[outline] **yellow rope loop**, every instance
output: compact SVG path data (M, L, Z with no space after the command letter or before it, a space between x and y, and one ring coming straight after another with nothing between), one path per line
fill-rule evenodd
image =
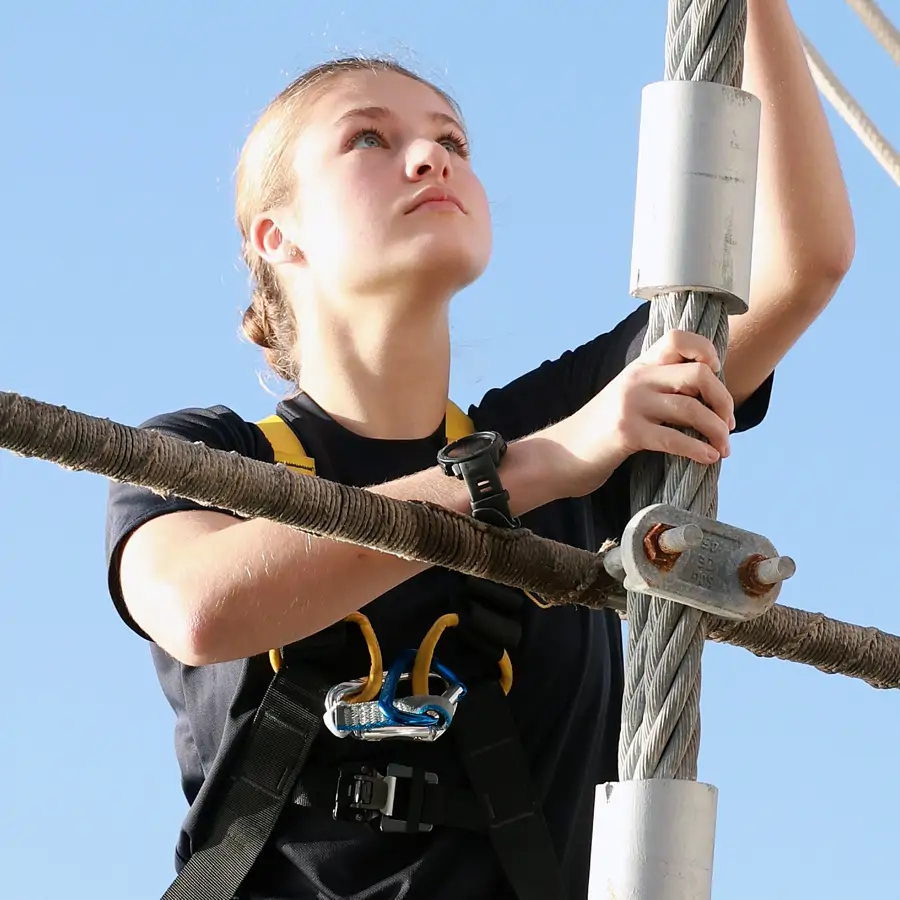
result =
M436 647L441 637L447 628L456 627L459 623L459 616L453 612L442 616L437 619L426 634L421 643L416 655L412 675L412 694L419 696L426 696L430 693L428 683ZM505 694L509 694L513 681L513 668L509 654L505 650L499 663L500 671L500 684Z
M379 695L383 681L383 664L381 650L377 637L371 624L367 617L361 613L356 612L345 617L344 621L351 622L358 624L366 642L370 657L370 671L366 682L360 690L354 694L344 696L343 701L349 703L357 703L368 702L374 699Z
M542 600L534 594L526 590L525 589L524 593L535 605L542 609L547 609L552 608L553 604Z
M505 695L509 695L513 682L513 669L511 660L507 651L505 650L499 662L499 666L501 675L500 680L500 685Z
M448 628L457 626L459 622L458 614L452 613L439 617L433 624L422 640L415 658L412 674L412 694L418 696L425 696L429 694L428 682L436 646L444 632Z
M376 698L381 690L383 679L383 665L380 645L371 623L364 614L357 612L346 616L344 621L354 623L359 626L367 645L370 658L370 670L365 683L360 690L343 698L343 702L354 703L368 702ZM283 664L283 653L281 648L269 650L269 661L273 670L277 675Z

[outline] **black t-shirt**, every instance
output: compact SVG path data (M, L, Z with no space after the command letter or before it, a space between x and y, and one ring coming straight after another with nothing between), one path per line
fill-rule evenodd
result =
M530 603L525 605L522 638L512 657L515 683L508 697L562 868L570 900L586 897L595 784L615 779L623 669L620 621L615 613L571 606L542 609ZM511 896L487 836L439 827L424 835L386 835L366 825L335 820L323 811L290 806L241 893L241 897L347 900L459 900L499 900ZM191 807L179 835L175 865L179 869L197 844L210 812L206 797L236 739L245 734L272 674L267 655L200 667L183 666L151 642L150 647L162 688L176 715L175 740L184 793ZM639 354L649 307L644 303L612 330L501 388L491 390L469 412L477 430L497 430L509 441L540 429L577 411ZM388 481L434 466L444 439L443 428L421 440L378 440L355 435L336 423L306 395L280 403L279 412L292 425L323 478L361 487ZM463 580L457 573L433 567L364 607L380 640L386 666L403 649L416 646L437 617L448 610ZM605 539L619 537L629 517L629 465L624 465L591 497L555 501L523 517L523 524L537 534L594 552ZM173 436L271 463L272 450L259 429L224 406L165 414L143 424ZM122 602L117 563L125 539L144 522L171 511L202 508L190 502L125 484L111 484L106 532L110 593L122 618L141 634ZM332 661L334 682L364 676L369 662L359 639ZM310 766L332 753L369 759L372 743L325 736L313 751ZM752 428L766 416L772 381L771 377L736 414L739 431ZM428 748L440 758L441 774L458 766L448 742L439 740Z

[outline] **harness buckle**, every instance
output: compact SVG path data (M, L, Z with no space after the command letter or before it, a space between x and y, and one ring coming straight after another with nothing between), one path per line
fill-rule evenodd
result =
M383 814L387 808L391 808L393 804L389 782L373 768L363 764L347 764L339 768L333 813L334 819L347 821L368 822Z
M333 813L334 820L370 822L380 816L380 831L387 833L399 833L411 831L430 832L434 824L421 822L423 799L420 795L417 800L417 809L410 808L405 814L407 818L398 818L393 816L399 779L413 779L414 771L411 767L394 764L388 764L384 777L371 766L363 764L346 764L339 769ZM435 773L424 772L424 783L438 785L439 779ZM411 819L416 821L415 827L409 828Z

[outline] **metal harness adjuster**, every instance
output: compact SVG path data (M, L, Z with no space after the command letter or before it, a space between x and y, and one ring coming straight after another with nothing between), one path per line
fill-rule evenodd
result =
M370 822L380 816L380 830L384 832L406 832L410 830L408 818L401 819L393 816L398 779L412 779L415 771L410 767L389 763L383 776L372 767L364 764L347 764L339 769L333 813L335 820ZM424 783L438 785L438 776L431 772L424 772ZM432 830L433 824L419 821L415 831L428 832ZM414 811L408 810L407 817ZM417 817L422 813L419 808Z

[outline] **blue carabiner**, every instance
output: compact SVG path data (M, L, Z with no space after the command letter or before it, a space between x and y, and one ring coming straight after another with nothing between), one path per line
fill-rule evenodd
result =
M444 726L449 724L446 710L438 705L429 705L422 707L422 712L412 713L399 709L396 705L396 692L401 676L414 661L416 653L415 649L409 649L399 654L385 676L379 698L379 708L392 725L413 726L433 726L437 724ZM450 670L435 660L432 666L450 685L461 689L460 698L466 694L466 688ZM435 714L439 722L435 723Z

